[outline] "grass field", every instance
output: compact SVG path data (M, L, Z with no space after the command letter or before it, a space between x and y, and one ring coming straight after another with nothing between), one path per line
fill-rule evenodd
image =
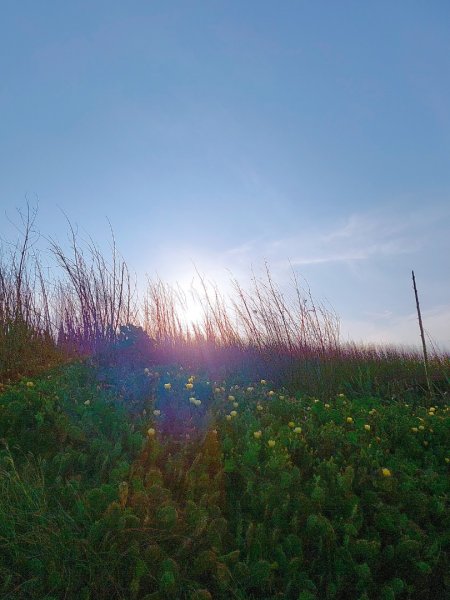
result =
M114 255L109 263L93 248L89 260L74 242L74 256L67 258L59 247L53 249L66 278L48 284L38 263L30 261L26 240L0 267L0 599L6 599L266 599L443 599L450 596L449 558L450 544L450 414L449 410L450 366L448 354L431 352L426 380L420 354L413 350L339 344L337 316L307 295L308 309L296 284L291 305L274 285L269 272L248 292L235 283L234 320L217 291L203 295L204 321L190 329L178 318L178 295L161 281L151 284L141 312L134 305L126 265Z

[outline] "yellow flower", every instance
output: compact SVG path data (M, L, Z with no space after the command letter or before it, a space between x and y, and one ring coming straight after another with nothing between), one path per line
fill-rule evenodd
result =
M318 403L319 401L319 399L314 398L314 403Z
M237 415L237 411L234 410L230 412L231 417L236 417Z
M418 432L418 428L416 427L412 427L411 430L412 432L416 433Z
M266 385L267 383L267 381L263 379L262 378L260 382L262 385Z
M221 392L221 388L216 387L214 391L216 392L214 393L219 393Z
M295 427L293 431L295 432L293 433L300 434L302 432L302 428L300 427Z
M200 406L201 405L201 401L200 399L196 399L195 404L196 406Z
M231 421L232 418L231 415L226 415L226 419L227 421Z
M34 387L34 382L30 381L29 380L26 384L27 388L28 386L29 388Z
M151 437L155 436L156 431L155 430L154 428L149 428L147 431L148 436Z
M251 392L255 389L253 387L249 386L248 388L247 386L247 391L250 392Z
M258 404L256 408L257 408L257 410L261 411L263 410L263 406L259 404Z
M161 413L161 411L157 409L156 408L153 412L153 413L155 416L159 416Z
M369 424L365 424L364 427L365 430L369 431L371 430L371 426Z
M166 383L165 385L164 383L164 388L168 390L172 389L171 388L171 383Z
M256 431L252 434L255 436L253 437L257 439L261 438L262 434L263 433L259 430L260 431Z
M435 412L436 408L432 406L432 407L429 408L429 412Z
M195 404L196 402L196 398L194 397L190 397L189 400L190 403Z
M422 425L419 425L418 429L422 431L426 428Z
M236 398L232 395L229 395L228 398L229 401L234 401L235 399Z
M288 425L290 428L294 428L295 427L295 423L292 421L291 420L288 424Z
M387 468L382 468L382 475L385 477L390 477L392 475L391 471Z
M233 402L233 405L236 409L239 405L238 402Z
M343 398L345 398L345 394L341 393L340 394L339 392L338 397Z
M326 403L324 404L325 408L328 408L326 409L330 408L330 404Z
M91 405L90 404L90 400L89 399L87 400L83 403L87 406Z
M373 409L369 411L370 416L371 415L375 414L376 410L374 409Z
M185 385L186 389L190 390L191 389L194 387L193 383L186 383Z
M449 457L445 457L445 461L447 464L450 463L450 458Z
M268 392L268 395L271 396L275 395L275 392L272 390Z
M280 400L284 400L285 396L284 395L280 395L279 398Z
M274 447L276 443L275 440L271 440L273 439L269 440L268 441L268 446L272 448Z
M191 375L188 379L188 383L193 383L194 379L194 376Z
M346 420L347 423L352 424L353 422L353 421L352 417L347 417Z

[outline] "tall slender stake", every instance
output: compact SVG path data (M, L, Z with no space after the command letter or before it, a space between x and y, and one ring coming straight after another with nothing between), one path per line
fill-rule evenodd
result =
M414 271L412 271L412 275L413 285L415 296L419 324L422 343L424 359L424 366L425 374L429 393L431 400L432 395L432 391L430 382L428 374L428 358L425 340L420 308L419 303L418 295L415 278Z

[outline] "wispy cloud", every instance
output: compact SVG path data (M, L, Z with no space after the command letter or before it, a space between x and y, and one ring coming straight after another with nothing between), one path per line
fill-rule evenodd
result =
M249 263L263 259L282 267L342 262L362 261L377 257L383 258L409 254L420 251L432 238L447 236L443 224L450 219L450 211L441 209L432 211L423 209L408 213L386 209L350 215L334 226L329 224L320 228L303 229L297 234L275 239L257 238L228 250L225 256L236 257Z

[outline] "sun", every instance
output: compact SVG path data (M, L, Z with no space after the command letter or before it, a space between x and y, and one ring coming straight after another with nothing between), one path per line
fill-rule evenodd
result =
M182 294L182 297L180 301L180 309L178 314L181 324L185 327L187 327L192 330L194 325L201 325L204 319L204 309L200 301L200 299L194 295L190 289Z

